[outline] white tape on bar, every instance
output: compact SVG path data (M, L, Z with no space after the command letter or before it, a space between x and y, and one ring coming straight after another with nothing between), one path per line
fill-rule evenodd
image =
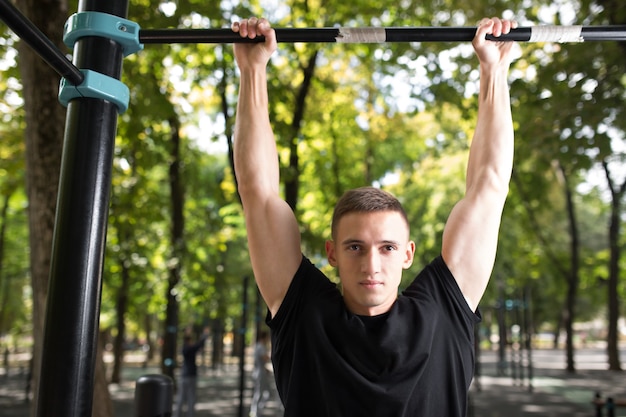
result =
M547 25L545 26L535 26L531 27L531 36L529 42L556 42L560 43L579 42L585 41L581 35L582 30L582 26L553 26Z
M339 28L339 33L336 39L336 43L382 43L386 42L386 35L385 28L378 28L371 27L367 28Z

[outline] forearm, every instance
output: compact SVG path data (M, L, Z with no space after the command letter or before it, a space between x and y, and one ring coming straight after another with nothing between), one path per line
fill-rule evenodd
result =
M272 315L276 314L302 259L299 227L291 207L279 196L279 164L275 140L269 119L266 69L272 54L277 48L276 36L266 19L249 18L233 24L232 29L250 40L261 34L265 39L263 43L235 44L233 48L240 73L240 81L234 137L234 162L239 194L243 205L251 264L259 290Z
M278 193L279 181L279 172L276 145L269 119L265 68L245 70L241 75L234 136L234 157L235 171L241 196L244 201L252 193Z
M487 68L481 67L478 119L470 150L467 173L467 187L468 191L485 186L495 187L496 191L503 193L505 198L512 169L514 136L508 82L508 65L501 65Z

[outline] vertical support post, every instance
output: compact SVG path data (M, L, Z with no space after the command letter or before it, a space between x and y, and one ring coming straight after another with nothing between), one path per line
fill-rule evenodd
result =
M91 416L93 404L93 394L103 268L114 144L116 134L118 110L115 104L104 99L78 98L68 104L54 235L44 338L42 364L36 415L42 417L51 415L68 417ZM86 37L76 42L73 60L77 67L95 71L120 80L123 54L122 46L111 40L98 37ZM79 11L97 11L123 17L127 14L128 0L80 0Z
M534 325L532 321L531 298L531 289L529 285L524 286L523 298L524 314L525 341L527 353L528 378L529 382L529 392L533 392L534 388L533 384L534 372L532 339L532 335L534 330Z
M498 352L497 375L501 376L505 375L507 363L506 356L507 333L506 314L506 301L504 291L504 283L502 277L498 274L498 302L496 311L496 315L498 324L498 333L499 337L498 346Z
M245 275L243 282L243 297L242 320L240 331L240 339L239 366L240 370L239 387L239 410L238 416L241 417L245 416L244 409L245 376L245 340L248 317L248 297L249 277Z

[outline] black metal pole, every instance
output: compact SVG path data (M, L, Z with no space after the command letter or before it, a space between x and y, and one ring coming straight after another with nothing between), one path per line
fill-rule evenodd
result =
M346 28L335 27L331 28L275 28L278 43L332 43L336 42L353 43L413 42L457 42L472 41L477 27L432 27ZM582 41L626 41L626 25L607 25L605 26L545 26L523 27L512 29L510 33L497 38L498 40L523 42L532 41L561 41L565 42ZM143 29L139 31L139 41L143 44L184 43L255 43L264 41L263 36L253 39L243 38L228 28L217 28L213 29ZM573 36L577 31L581 32L579 37ZM545 35L533 39L537 33ZM491 36L487 36L488 39L496 39ZM543 39L547 36L548 40Z
M47 63L60 75L65 78L74 85L79 85L83 82L84 76L76 66L72 64L50 39L21 13L9 0L0 0L0 17L7 25L21 40L27 44Z
M524 318L526 335L525 337L526 341L527 359L528 370L529 388L530 393L534 390L533 379L534 378L532 341L532 337L534 329L534 325L532 319L532 311L531 309L532 305L531 288L527 284L524 288L523 304L524 306Z
M244 409L245 377L245 349L246 345L245 340L248 317L248 297L249 277L245 276L243 281L242 320L240 331L240 341L239 364L239 369L240 373L239 380L239 405L238 416L241 417L245 416Z
M40 381L36 415L40 417L49 416L80 417L92 415L93 394L103 268L114 144L116 134L118 111L116 105L104 99L78 98L68 104L56 219L55 224ZM121 45L108 39L97 37L86 37L78 40L74 48L74 62L78 67L92 70L120 80L123 54ZM128 0L80 0L79 11L97 11L123 17L127 14Z

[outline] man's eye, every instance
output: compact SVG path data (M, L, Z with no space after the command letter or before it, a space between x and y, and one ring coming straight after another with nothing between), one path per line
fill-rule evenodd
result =
M392 251L396 250L396 247L392 245L387 245L383 248L387 251Z
M358 251L360 248L360 246L355 244L348 246L348 250L353 251Z

